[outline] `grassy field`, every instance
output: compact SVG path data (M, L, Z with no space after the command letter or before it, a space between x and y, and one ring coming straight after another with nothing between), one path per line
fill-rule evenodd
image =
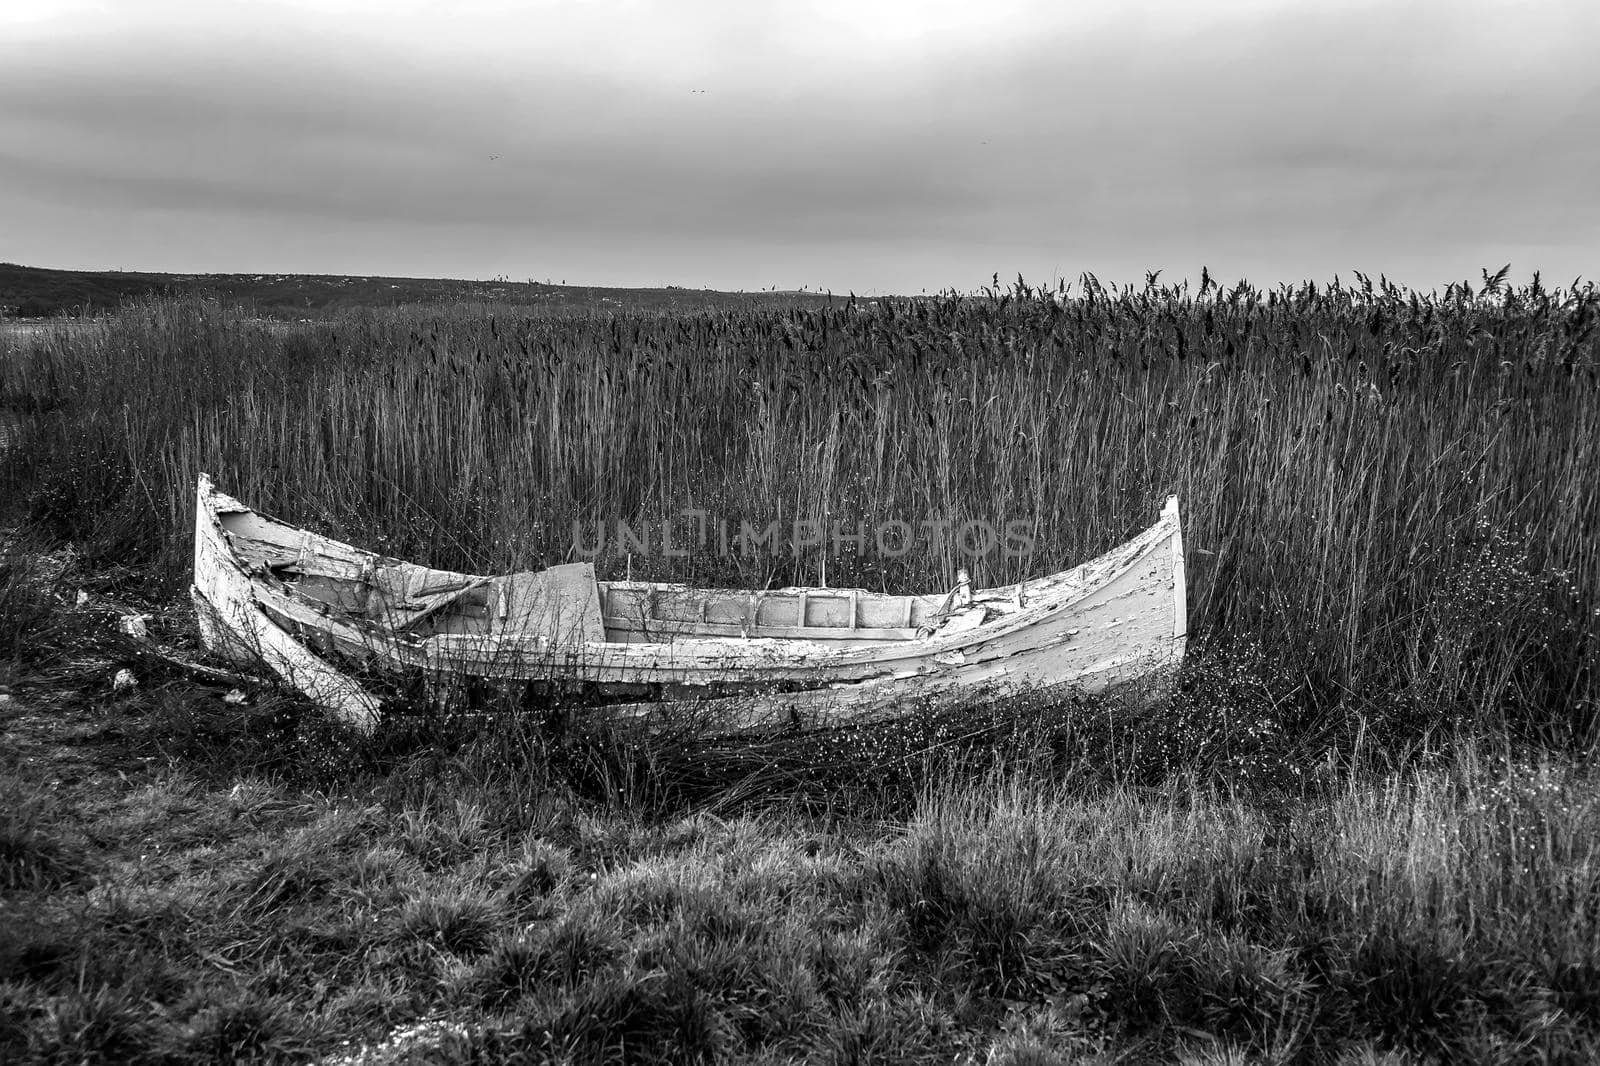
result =
M6 700L4 862L0 1054L58 1062L333 1057L410 1061L1588 1061L1600 1047L1594 778L1600 595L1600 294L1485 281L1426 296L1379 285L1106 290L1088 278L1065 297L1019 286L980 298L596 314L480 305L358 311L284 331L201 301L156 301L33 338L0 357L0 400L19 428L0 470L10 536L0 568L0 671ZM143 609L169 644L193 639L181 608L193 483L200 470L267 511L394 555L484 572L570 559L579 531L622 520L639 529L697 509L733 524L1024 521L1038 544L1032 557L960 559L951 546L890 559L852 545L633 559L636 575L742 585L817 580L893 589L939 586L964 562L987 584L1058 570L1131 535L1172 491L1183 500L1194 646L1176 699L1137 718L1116 704L1035 702L877 732L737 748L673 736L634 746L584 729L502 718L485 727L420 717L358 745L265 688L228 700L145 658L115 630L119 612ZM614 543L595 562L609 576L629 565ZM110 677L126 666L141 686L118 694Z

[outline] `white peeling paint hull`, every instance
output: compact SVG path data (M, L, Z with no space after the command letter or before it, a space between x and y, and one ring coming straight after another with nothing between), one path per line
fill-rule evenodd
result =
M203 474L198 487L194 592L207 648L233 658L257 658L339 720L368 733L379 721L379 701L333 663L348 659L370 669L421 673L440 683L471 679L575 683L625 695L643 686L661 688L717 732L781 728L819 728L980 701L1028 690L1062 687L1085 694L1136 685L1157 696L1169 684L1186 648L1186 599L1181 528L1176 498L1170 499L1155 525L1112 551L1075 569L1013 587L968 593L952 611L948 597L888 597L857 590L792 589L744 593L661 586L595 581L587 565L495 578L430 570L386 558L275 521L218 492ZM615 602L655 601L657 589L720 610L733 610L749 596L755 636L726 636L737 624L662 611L636 626L613 614ZM649 724L662 714L659 701L593 707L595 717ZM789 624L763 622L761 598L794 615ZM920 628L882 620L901 614ZM807 600L833 604L808 614ZM671 628L666 637L647 632L653 625Z

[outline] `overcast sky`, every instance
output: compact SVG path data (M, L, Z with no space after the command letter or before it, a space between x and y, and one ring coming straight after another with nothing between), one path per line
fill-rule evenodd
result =
M1043 2L673 0L659 3L361 0L279 3L41 0L0 5L0 260L59 267L187 272L306 272L551 280L576 283L913 292L984 285L991 275L1141 280L1146 269L1268 283L1363 270L1427 288L1511 262L1520 278L1539 268L1552 280L1600 276L1600 9L1597 0L1405 2L1206 0Z

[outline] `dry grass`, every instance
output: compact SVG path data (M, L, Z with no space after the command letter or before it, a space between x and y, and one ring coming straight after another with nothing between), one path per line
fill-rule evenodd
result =
M467 749L433 745L310 790L289 766L270 779L228 768L226 746L168 761L143 785L62 787L50 760L7 761L1 897L13 919L0 936L0 1055L43 1062L357 1061L497 1062L745 1061L1067 1062L1582 1061L1600 1049L1594 994L1600 947L1594 910L1600 817L1592 773L1552 763L1500 766L1469 750L1430 770L1357 777L1335 772L1320 793L1268 808L1176 781L1152 790L999 767L977 777L953 773L928 778L900 817L777 809L726 817L595 806L547 783L545 807L531 811ZM160 742L172 723L135 701L99 714L80 739L110 770Z
M1261 1062L1590 1061L1600 1050L1593 750L1600 565L1600 411L1593 288L1415 294L1367 285L1274 291L1087 290L1066 303L1025 290L869 308L517 317L486 307L370 313L273 333L206 303L156 302L41 339L0 366L0 405L21 413L20 447L0 459L0 493L37 540L0 552L0 662L6 694L0 876L0 1057L42 1061L559 1061ZM1184 499L1196 649L1175 702L1156 711L1019 701L886 729L735 748L672 735L645 745L520 717L482 728L423 718L359 745L269 693L238 707L139 662L141 689L115 696L106 681L123 653L73 588L162 597L182 589L193 478L203 468L260 506L349 539L445 565L497 571L565 557L574 520L645 524L689 506L752 522L1029 518L1041 554L976 568L994 583L1062 567L1128 536L1170 490ZM819 558L778 552L741 560L706 552L649 561L653 574L741 585L815 579ZM845 550L828 559L829 581L898 588L940 584L956 559L919 553L888 561Z

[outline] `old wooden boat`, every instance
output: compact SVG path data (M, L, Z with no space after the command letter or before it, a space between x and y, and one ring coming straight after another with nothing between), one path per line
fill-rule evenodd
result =
M600 581L588 562L499 576L464 575L391 559L270 518L221 493L204 474L197 487L194 596L204 641L212 652L264 664L322 708L357 730L370 731L380 721L381 701L357 679L373 671L416 673L440 683L456 679L572 683L619 700L595 712L642 722L688 704L716 731L820 727L979 701L1025 689L1060 686L1091 693L1126 684L1159 691L1183 656L1186 637L1184 557L1177 499L1169 498L1156 523L1113 550L1073 569L1012 586L904 596L841 588L701 589L643 581Z

